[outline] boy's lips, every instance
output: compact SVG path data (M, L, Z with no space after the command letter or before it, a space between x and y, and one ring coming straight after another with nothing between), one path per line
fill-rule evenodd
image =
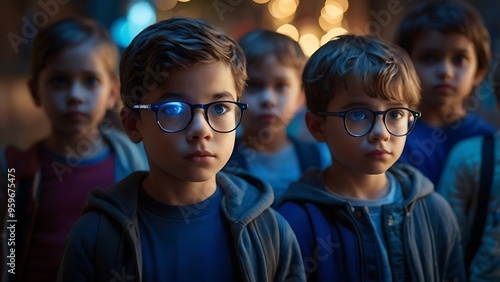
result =
M263 114L258 116L258 119L265 122L270 122L274 121L277 117L276 115L270 114Z
M441 92L448 92L453 90L454 89L452 85L448 84L439 84L433 87L433 88L438 91Z
M384 150L375 150L365 154L368 156L374 158L383 158L388 156L391 155L388 151Z
M83 120L88 118L87 114L80 112L69 112L65 114L64 113L64 118L66 118L72 120Z
M215 156L215 155L207 151L203 150L202 151L198 151L189 154L184 157L185 159L193 161L208 161L214 158Z

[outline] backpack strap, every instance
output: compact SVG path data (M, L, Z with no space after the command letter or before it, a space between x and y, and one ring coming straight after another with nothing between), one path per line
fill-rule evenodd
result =
M476 210L472 228L471 238L465 250L465 264L467 270L468 270L478 248L480 244L482 237L486 221L489 200L492 183L494 167L493 163L494 161L494 139L492 135L488 135L484 137L482 145L482 159L481 166L480 185L478 193Z

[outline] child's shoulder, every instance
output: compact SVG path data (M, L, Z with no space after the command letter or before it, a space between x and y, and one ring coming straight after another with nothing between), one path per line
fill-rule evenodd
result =
M126 134L116 129L111 131L101 131L104 138L107 143L110 147L118 161L121 165L125 167L129 167L131 171L142 170L148 170L149 166L147 162L147 156L142 142L137 144L132 142Z
M470 112L460 121L460 128L465 131L469 131L474 132L478 134L493 134L497 131L494 125L488 121L483 117L476 113Z
M222 189L224 196L225 194L226 207L229 213L236 214L242 214L249 210L253 210L257 213L269 208L274 198L271 186L267 183L254 176L245 170L227 168L217 173L217 183Z
M2 149L0 153L0 166L3 170L4 174L7 170L7 168L15 168L17 176L33 176L39 168L39 144L37 143L25 150L21 149L14 146L8 146Z
M464 139L460 141L454 146L450 152L449 159L453 159L458 160L456 159L470 160L475 159L481 155L482 143L485 137L484 135L480 135Z
M296 153L299 160L304 168L313 167L323 168L325 166L323 162L322 152L318 144L303 141L291 136L289 138L295 148Z

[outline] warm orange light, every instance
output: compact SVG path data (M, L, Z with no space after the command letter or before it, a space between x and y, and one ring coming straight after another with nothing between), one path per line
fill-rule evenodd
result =
M336 27L327 32L321 39L321 40L320 44L323 45L329 41L333 38L340 35L348 33L349 32L345 29L341 27Z
M349 6L348 0L326 0L325 2L325 6L330 5L336 5L340 7L343 12L347 11Z
M285 24L281 26L275 31L277 32L288 36L296 41L300 40L299 39L299 33L296 27L290 24Z
M302 35L299 40L299 44L304 52L306 56L311 56L320 46L320 41L315 35L310 33L305 33L307 34Z
M264 4L270 1L268 0L253 0L255 3L260 4Z
M154 1L154 4L158 10L167 11L172 9L176 6L177 2L177 0L156 0L158 1Z

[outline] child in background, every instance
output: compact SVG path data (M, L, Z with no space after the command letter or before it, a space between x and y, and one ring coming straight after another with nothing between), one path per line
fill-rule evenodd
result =
M139 33L125 51L120 64L121 93L124 104L122 119L125 131L134 142L143 141L151 170L132 174L107 191L97 190L90 195L86 213L71 231L66 244L59 281L108 281L125 277L131 280L142 281L303 281L305 277L299 247L294 234L287 222L270 207L273 198L271 187L254 177L242 174L238 177L220 171L228 161L234 145L235 131L248 105L238 102L246 80L245 61L244 55L238 44L215 27L201 20L175 17L155 24Z
M464 139L475 136L495 133L495 127L477 114L469 112L467 102L470 95L478 89L482 80L487 73L491 58L489 34L480 15L471 5L457 1L443 0L420 3L404 17L397 33L397 43L407 51L413 62L421 82L422 94L422 100L419 109L422 113L422 119L418 120L412 134L408 139L400 160L418 168L437 186L444 165L449 152L456 143Z
M107 30L90 19L77 19L73 18L60 21L39 32L33 42L31 58L31 69L32 75L29 81L29 88L36 105L43 108L49 117L52 129L50 135L27 151L21 151L13 147L7 148L4 153L2 164L15 170L16 183L15 200L16 237L15 246L16 264L15 275L9 275L11 281L56 281L63 249L64 241L72 226L80 216L86 200L87 192L96 187L107 188L135 170L143 170L148 168L143 149L134 144L118 129L111 126L109 121L104 119L107 110L112 109L118 99L119 81L117 70L119 52ZM2 177L6 177L7 168L2 168ZM2 248L7 245L2 241Z
M314 144L306 143L288 135L287 126L303 104L304 98L301 76L306 57L297 42L282 34L266 30L255 30L245 35L239 42L245 54L247 61L247 71L249 79L242 95L241 101L248 104L249 108L243 116L241 133L238 137L230 160L226 166L227 169L244 170L268 183L273 187L275 207L291 182L295 181L310 167L323 168L319 148Z
M441 196L434 192L432 183L417 170L405 164L394 165L403 149L407 137L421 113L413 109L418 105L420 97L418 79L410 59L403 50L373 37L345 35L336 38L319 48L311 57L305 67L303 78L308 109L306 116L307 127L316 140L327 144L331 153L332 165L325 170L309 170L299 181L291 185L278 210L288 221L294 230L299 242L309 281L465 281L458 226L452 211L448 204Z
M470 265L468 269L470 281L500 281L500 131L493 135L494 144L493 164L493 171L485 222L481 239L472 237L474 221L476 214L478 202L478 192L480 187L481 171L488 168L482 168L482 144L484 137L475 137L459 142L450 152L449 157L443 170L443 174L439 186L439 191L449 202L457 217L461 232L462 246L464 251L468 250L471 241L480 240L474 254L471 250L469 261L465 261ZM500 109L500 62L497 62L492 74L492 84L497 103L497 108Z

